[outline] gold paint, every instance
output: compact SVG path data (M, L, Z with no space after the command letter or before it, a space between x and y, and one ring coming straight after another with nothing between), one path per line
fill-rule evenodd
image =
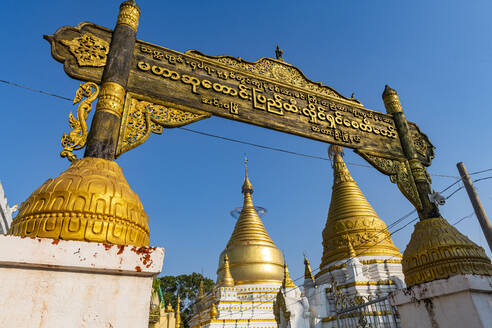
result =
M412 174L413 172L413 177L416 183L417 182L429 182L428 177L426 170L422 164L418 159L411 159L408 161Z
M285 288L289 289L296 288L296 286L290 277L287 265L284 262L284 278L282 284L282 288L287 289Z
M391 280L381 280L377 281L371 281L357 282L353 282L341 285L338 286L339 289L342 289L357 286L373 286L390 285L394 285L394 282Z
M98 158L87 157L79 160L74 160L69 168L54 179L49 179L22 203L17 216L12 223L9 233L11 235L50 238L68 240L79 240L93 242L99 242L122 245L149 246L149 238L148 217L137 194L133 192L124 177L121 169L115 162Z
M401 259L395 260L371 259L373 260L360 260L361 264L365 265L376 264L401 264ZM316 274L316 278L321 276L326 273L329 272L341 269L345 267L346 267L346 263L341 263L343 264L334 265L327 268L325 268Z
M255 301L219 301L219 305L226 304L256 304L259 302ZM260 302L263 304L268 304L273 303L273 301L263 300ZM276 295L277 292L273 293Z
M87 117L92 108L92 102L97 98L99 91L98 85L92 82L87 82L80 85L73 102L74 105L81 102L77 109L77 118L76 120L70 111L69 122L71 130L68 135L64 133L61 140L61 144L64 148L59 155L62 157L67 157L68 160L72 161L77 158L73 153L73 151L83 148L86 143L88 134ZM87 98L82 101L83 97Z
M231 274L229 264L229 259L227 253L224 256L223 274L221 276L219 282L218 280L218 285L222 287L232 287L235 285L234 280Z
M340 154L336 153L333 160L334 178L333 188L328 218L323 233L323 253L322 262L320 266L322 270L334 262L348 258L349 251L348 241L352 244L356 256L379 255L386 255L401 258L401 254L391 240L390 235L384 222L379 218L374 210L364 196L351 176Z
M314 276L313 276L309 261L307 257L304 257L304 261L305 269L304 278L312 280L313 284L315 281Z
M411 171L415 170L418 178L422 179L421 170L422 168L425 175L426 172L421 163L417 160L412 160L387 158L380 154L375 153L362 150L355 151L360 154L363 158L367 160L371 165L384 174L389 176L391 182L396 183L398 187L405 197L414 205L417 210L421 210L423 208L415 182L416 182L415 178Z
M90 33L85 33L78 37L71 40L61 40L60 42L68 47L70 51L75 57L79 66L100 67L104 67L106 64L108 52L110 47L109 43L102 39L101 39Z
M117 21L117 25L126 25L133 29L136 32L138 28L140 14L140 10L135 1L124 1L120 6L120 9Z
M226 248L221 254L219 258L219 267L217 271L218 281L223 280L224 270L224 260L226 252L230 262L230 271L235 281L236 285L243 284L252 284L267 283L281 284L283 280L284 274L283 266L284 262L282 253L275 245L268 234L253 204L252 198L253 188L246 172L242 189L244 200L242 210Z
M287 310L286 303L284 295L280 290L277 294L276 300L273 306L273 310L275 318L275 320L278 326L282 325L281 324L281 318L280 316L283 312L283 316L287 324L289 326L291 313Z
M484 249L471 241L443 218L439 217L422 220L416 224L409 243L403 254L402 267L407 287L457 275L470 274L492 276L492 266L490 260L486 255Z
M216 319L212 321L209 320L202 322L202 325L205 325L211 323L209 322L220 323L240 323L259 322L275 322L275 319Z
M262 58L254 62L249 62L242 59L226 55L218 56L212 56L206 55L196 50L189 50L184 54L189 55L224 66L228 69L232 68L240 72L250 75L257 75L275 82L279 82L287 86L299 88L299 89L324 96L332 97L354 106L362 107L361 102L354 98L348 98L343 96L332 88L321 83L309 80L298 68L283 61L277 60L270 58Z
M175 128L201 120L212 116L207 113L197 113L171 108L167 106L159 104L159 101L151 98L145 97L132 93L127 93L123 113L116 154L117 157L126 152L144 143L150 137L151 133L162 134L164 128Z
M125 90L121 85L115 82L105 82L101 85L101 89L96 109L96 111L107 112L112 114L120 118L123 110Z
M197 297L199 299L203 297L205 295L204 290L204 284L203 279L200 280L199 291Z
M390 114L401 112L403 112L402 108L397 92L393 89L386 85L383 94L383 98L384 104L386 108L387 113Z
M212 305L209 312L210 318L211 321L215 320L217 316L218 312L215 304L212 304Z
M348 246L349 252L348 251L349 258L353 258L352 259L356 257L356 253L354 249L350 240L346 241L348 242Z
M385 316L394 314L391 311L387 310L385 311L371 311L357 312L357 311L353 313L343 314L338 317L340 319L351 318L358 317L362 314L364 316ZM321 322L328 322L332 321L337 320L337 316L330 316L328 317L322 318Z
M175 328L179 328L183 325L182 324L180 313L180 298L179 291L178 289L177 296L177 304L175 318Z

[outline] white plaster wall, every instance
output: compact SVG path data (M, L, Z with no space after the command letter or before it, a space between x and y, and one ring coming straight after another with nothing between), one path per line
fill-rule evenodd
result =
M392 293L390 299L391 305L397 305L403 328L417 327L426 328L463 327L470 328L483 328L492 326L492 277L488 276L460 275L419 285Z
M152 280L161 270L165 251L161 248L120 247L96 243L69 241L56 241L49 239L0 236L0 323L0 327L33 328L84 327L124 328L148 327L148 319Z

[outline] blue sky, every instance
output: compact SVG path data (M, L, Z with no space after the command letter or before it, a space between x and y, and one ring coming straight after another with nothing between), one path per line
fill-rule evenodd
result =
M488 1L253 1L241 2L219 1L142 1L138 2L142 12L137 38L180 51L195 49L211 55L229 54L253 61L262 57L273 57L276 44L283 48L285 60L301 69L311 80L323 82L349 97L352 92L368 108L384 112L381 94L386 83L397 90L408 119L418 124L436 146L436 156L430 169L434 190L441 190L456 180L438 175L458 176L456 163L463 160L470 172L492 168L491 127L492 46L490 40L492 3ZM255 188L254 203L269 210L264 219L265 226L278 247L285 253L292 277L303 276L302 252L307 252L314 269L319 265L322 253L321 232L325 224L331 194L332 174L329 162L265 150L198 135L179 129L169 129L160 136L154 134L144 145L121 156L118 162L131 186L139 195L150 218L151 244L167 248L163 274L202 272L214 279L219 254L225 246L235 222L228 212L242 203L240 189L244 175L243 154L248 153L250 178ZM41 35L54 33L59 27L89 21L110 28L114 27L119 1L7 1L2 2L0 20L3 24L0 34L2 43L0 79L12 81L72 98L80 82L71 79L63 71L62 65L51 58L49 45ZM68 167L68 161L59 157L61 135L68 130L68 113L76 109L67 101L0 84L0 150L0 177L10 203L20 203L48 178L56 176ZM211 118L188 126L193 129L250 142L323 157L327 156L327 144L218 118ZM350 165L349 169L367 198L384 221L390 224L411 210L411 206L389 179L374 169ZM461 189L441 209L442 215L452 223L474 211L465 193ZM487 248L476 217L470 217L456 226L478 244ZM478 182L476 186L486 211L492 211L492 179ZM403 251L413 230L413 223L393 236L394 243ZM346 149L346 162L366 164L359 156ZM477 178L492 176L492 171L473 176Z

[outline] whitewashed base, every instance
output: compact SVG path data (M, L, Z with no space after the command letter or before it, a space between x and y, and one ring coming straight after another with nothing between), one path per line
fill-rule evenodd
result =
M492 276L460 275L444 279L438 280L414 286L410 288L396 291L390 295L390 303L398 308L403 328L442 328L455 327L478 328L492 327Z
M33 328L84 327L119 328L131 327L133 328L148 327L148 320L152 281L155 276L161 272L164 256L164 248L126 247L121 246L73 241L58 241L42 238L28 238L0 235L0 327Z

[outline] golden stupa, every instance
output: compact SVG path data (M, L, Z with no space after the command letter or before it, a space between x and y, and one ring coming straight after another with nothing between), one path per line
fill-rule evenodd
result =
M122 245L149 246L149 238L148 217L137 194L132 191L126 180L120 167L113 161L98 158L87 157L78 160L74 160L69 168L54 179L49 179L29 196L21 205L17 216L13 221L9 231L11 235L108 243Z
M233 232L225 250L221 254L219 258L219 267L217 271L217 281L223 281L225 272L224 267L226 253L229 259L230 271L236 285L249 284L276 284L281 285L284 277L284 261L282 253L275 245L266 230L253 204L252 198L253 188L249 180L246 169L245 179L242 187L242 191L244 198L243 206Z
M349 254L358 256L377 255L391 256L398 260L402 257L398 249L393 243L385 223L380 219L351 176L342 157L342 147L332 146L330 150L330 155L333 159L334 180L331 201L327 221L323 233L323 252L321 269L334 262L348 258Z

